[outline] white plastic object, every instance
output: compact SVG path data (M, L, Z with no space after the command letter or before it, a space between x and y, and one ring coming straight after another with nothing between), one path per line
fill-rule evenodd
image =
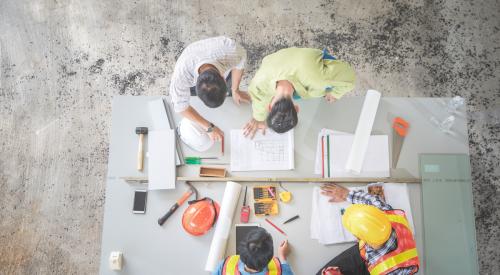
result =
M196 123L184 117L179 124L178 129L179 135L182 141L188 146L192 149L201 152L205 151L212 147L214 143L210 138L206 130Z
M112 251L109 258L109 268L112 270L121 270L123 265L123 253L118 251Z
M375 119L379 103L381 97L381 93L375 90L368 90L366 94L356 129L352 146L346 164L345 169L352 174L360 174L361 172L372 129Z
M465 101L464 98L463 98L459 96L455 96L449 101L447 105L447 109L450 114L455 114L460 107L464 105Z

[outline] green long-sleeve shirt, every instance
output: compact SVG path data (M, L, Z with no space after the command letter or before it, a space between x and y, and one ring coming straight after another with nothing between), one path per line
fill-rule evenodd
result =
M323 52L317 49L303 48L286 48L278 51L265 57L250 84L249 91L252 100L253 118L259 121L263 121L267 118L268 112L268 106L276 92L276 85L277 81L284 80L291 82L296 92L300 97L305 99L317 97L323 97L327 91L333 94L337 99L353 89L355 80L355 74L353 69L348 63L338 60L333 60L323 59Z

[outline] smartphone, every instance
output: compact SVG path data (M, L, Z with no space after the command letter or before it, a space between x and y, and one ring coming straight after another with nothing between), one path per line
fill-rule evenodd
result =
M146 211L147 191L146 189L141 189L139 190L135 190L133 208L133 213L142 214L144 214Z

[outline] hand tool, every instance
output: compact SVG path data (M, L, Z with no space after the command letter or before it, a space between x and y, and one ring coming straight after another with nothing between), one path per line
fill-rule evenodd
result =
M240 218L240 222L243 223L248 223L249 219L250 211L250 207L246 204L247 194L247 187L249 186L246 186L245 189L244 199L242 208L241 209Z
M192 156L188 156L184 158L185 162L190 162L187 164L196 163L200 164L202 160L207 159L218 159L218 157L200 157Z
M402 118L401 117L397 117L393 120L392 129L393 127L392 148L392 168L396 168L399 158L402 146L405 138L408 132L409 127L409 123Z
M254 211L256 216L262 216L277 215L279 212L278 204L276 200L270 200L272 201L266 200L268 201L264 201L256 202L254 204Z
M146 127L136 127L136 134L140 135L139 136L139 141L137 157L137 167L138 171L142 171L143 170L144 154L144 134L145 136L148 132L148 128Z
M331 136L327 135L327 162L328 174L328 178L330 178L330 137Z
M165 215L158 219L158 223L161 227L165 222L179 207L181 205L193 194L195 194L195 200L199 199L198 198L198 193L196 189L188 182L185 183L189 186L189 188L177 201L168 211Z
M285 188L283 186L281 182L279 182L279 186L286 191L280 192L279 191L279 196L281 201L285 203L286 203L290 202L292 198L292 194Z
M282 223L285 224L286 224L299 218L299 215L297 215L289 219Z
M276 199L274 195L276 191L276 187L274 186L257 186L253 188L254 198L254 200L271 199L273 200Z
M270 187L267 188L267 189L272 197L272 198L276 199L276 197L275 193L274 193L272 188Z
M226 165L229 163L217 162L204 162L201 160L208 159L219 159L216 157L185 157L184 159L186 164L191 165L209 164L214 165Z
M269 220L270 219L265 218L266 222L267 222L277 230L284 235L287 236L285 232L278 227Z

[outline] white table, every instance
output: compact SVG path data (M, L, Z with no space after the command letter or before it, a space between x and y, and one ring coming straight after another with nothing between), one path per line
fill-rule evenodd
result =
M135 164L138 138L134 128L140 126L152 127L146 102L159 97L141 97L119 96L113 99L112 121L102 243L100 274L208 274L203 270L214 230L201 237L192 237L183 231L180 220L186 205L181 206L161 228L156 222L188 187L178 181L176 190L149 191L146 215L132 214L134 189L146 188L146 185L125 183L120 177L147 177L147 159L143 173L137 171ZM440 132L430 120L431 115L442 119L446 116L443 105L450 99L426 98L382 98L373 129L374 134L391 134L391 120L396 116L401 116L411 124L410 133L405 140L398 165L398 170L392 173L392 177L419 177L418 154L423 153L468 153L468 143L465 110L460 108L453 128L455 135L451 136ZM300 101L299 123L295 130L295 170L291 171L230 173L233 176L272 177L319 177L313 173L317 134L322 127L347 132L354 132L363 102L363 97L347 97L330 106L321 99ZM297 214L301 218L281 228L287 232L292 251L288 260L296 274L313 274L328 261L353 244L345 244L325 246L310 238L310 219L312 184L304 183L283 183L293 194L294 198L290 204L280 203L280 215L272 218L277 224ZM251 110L249 105L237 107L230 98L219 109L208 109L194 96L190 102L199 112L222 129L226 134L225 159L229 162L230 151L229 138L230 129L241 128L250 118ZM423 259L421 195L419 184L410 184L410 196L416 231L417 248ZM208 183L196 182L195 186L202 196L210 197L221 203L225 183ZM124 267L122 271L111 271L108 267L108 258L111 251L120 251L124 253ZM251 215L250 222L259 223L272 234L276 248L284 237L262 219ZM185 166L178 169L178 176L194 176L198 174L198 166ZM233 226L226 253L230 255L235 253L234 230ZM219 154L221 148L216 146L203 155L211 156ZM239 221L239 209L243 199L241 195L234 219ZM184 155L201 155L191 151L184 146ZM257 183L242 183L251 187Z

